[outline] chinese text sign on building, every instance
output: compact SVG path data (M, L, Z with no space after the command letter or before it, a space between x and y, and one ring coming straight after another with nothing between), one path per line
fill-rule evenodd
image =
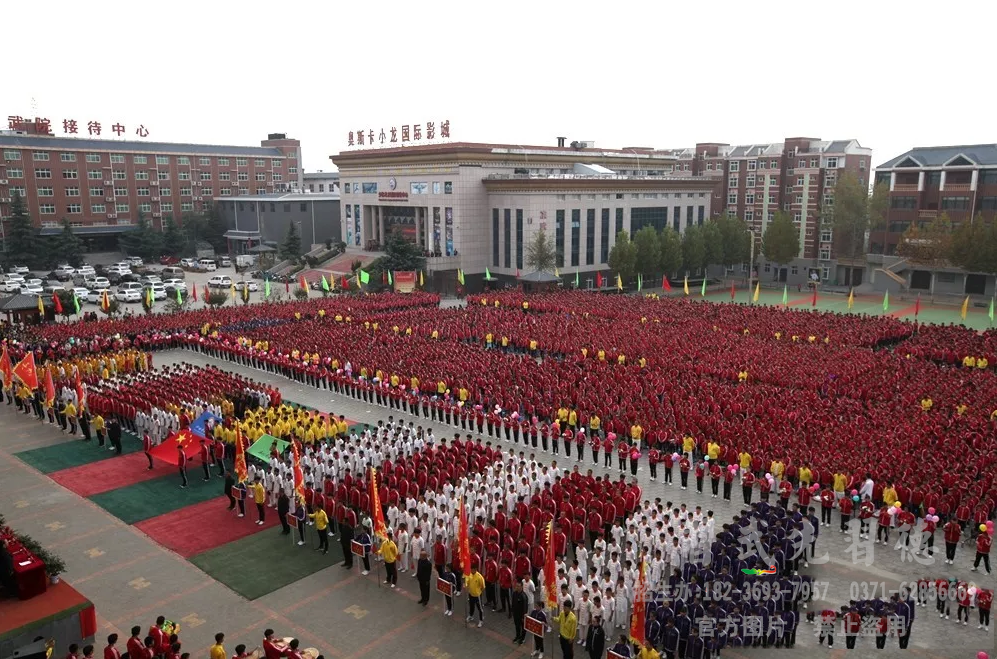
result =
M350 131L348 135L348 146L372 146L390 144L431 141L437 139L450 139L450 123L448 119L437 124L431 121L421 124L402 125L400 128L392 127L386 130L382 127L378 132L373 129L361 129L357 131Z
M36 117L32 119L14 115L8 115L8 128L36 135L53 136L52 123L48 118ZM92 120L87 121L85 125L74 119L62 119L62 132L66 135L76 135L83 131L85 135L97 137L101 136L105 129L101 122ZM127 127L118 121L105 130L119 137L128 132ZM133 131L136 136L144 138L149 136L149 131L143 124L139 124Z

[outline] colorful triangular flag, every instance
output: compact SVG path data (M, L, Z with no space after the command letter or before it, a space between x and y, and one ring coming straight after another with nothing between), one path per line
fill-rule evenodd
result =
M684 293L687 297L690 294L688 282L688 277L687 274L684 278Z
M784 285L784 290L783 294L782 303L784 307L788 307L789 302L788 297L788 286Z
M883 311L884 313L888 312L889 308L889 293L887 290L884 294L883 305Z
M853 308L854 304L854 288L850 288L849 294L847 302L847 307L850 311Z
M753 296L753 302L756 303L759 301L760 295L760 282L756 282L756 285L755 290Z
M706 278L704 277L702 284L701 291L701 297L705 298L706 294L707 282Z
M962 320L966 320L968 314L969 298L970 299L967 295L961 307L960 315Z
M662 282L662 287L665 292L671 292L672 288L668 279L667 275L663 275Z

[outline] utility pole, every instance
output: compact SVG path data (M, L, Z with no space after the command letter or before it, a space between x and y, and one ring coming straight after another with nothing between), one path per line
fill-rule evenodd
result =
M753 301L753 290L752 286L754 263L755 242L755 238L753 229L749 227L748 229L750 237L749 275L748 280L748 291L749 301Z

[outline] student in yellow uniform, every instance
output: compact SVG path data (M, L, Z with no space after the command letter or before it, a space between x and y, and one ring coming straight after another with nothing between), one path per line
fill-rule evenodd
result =
M597 414L593 414L589 420L589 428L593 436L599 435L601 426L601 419Z
M808 463L804 463L800 469L798 475L799 480L801 485L808 487L812 484L812 472L809 467Z
M315 522L315 527L319 537L319 546L317 550L321 549L323 554L328 553L328 535L327 531L329 522L326 512L321 508L317 508L315 512L308 516Z
M847 476L843 473L839 472L834 474L833 479L833 491L838 495L844 494L847 484ZM840 496L836 496L836 500L841 498Z
M898 497L896 490L890 481L884 489L882 495L882 499L886 506L890 507L897 501Z
M714 441L710 441L707 446L707 453L711 461L715 461L719 458L720 445Z
M481 606L480 597L485 587L484 579L478 570L477 565L473 565L471 574L465 577L465 585L468 591L469 605L469 612L466 621L471 622L474 616L476 609L479 617L478 628L482 627L483 623L483 611Z
M683 452L687 455L690 462L694 461L694 452L696 444L695 440L693 437L686 435L683 439Z
M749 452L742 452L738 454L739 461L739 465L742 471L742 474L750 470L752 457Z
M569 411L568 418L568 426L573 430L577 427L577 412L573 409Z
M223 644L225 636L224 633L215 633L215 644L210 647L209 652L209 659L228 659Z
M397 582L397 566L398 548L394 541L392 532L388 530L386 540L383 541L377 552L383 558L386 569L386 577L385 584L390 585L391 588L396 588Z
M260 478L257 478L251 489L255 504L256 504L258 512L258 518L257 525L263 525L265 518L265 507L264 505L266 492Z
M76 407L70 399L65 406L64 413L67 419L70 429L70 434L75 435L77 431L77 411Z
M635 423L630 429L630 438L634 444L639 445L643 435L643 429L640 425Z
M573 647L577 633L578 620L574 612L571 600L564 600L560 613L553 619L558 623L559 629L559 638L563 657L572 657L574 651Z
M93 422L98 441L98 446L103 448L105 437L105 419L98 413L94 415Z

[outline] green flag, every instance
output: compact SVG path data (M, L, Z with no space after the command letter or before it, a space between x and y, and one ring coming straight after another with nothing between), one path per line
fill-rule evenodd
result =
M641 273L638 273L637 289L639 293L642 289L642 277Z
M269 298L271 293L271 290L270 281L268 277L266 280L265 278L265 297Z
M359 279L360 283L364 284L368 284L370 280L370 274L365 271L362 268L359 272Z
M486 266L485 271L485 280L487 281L491 281L492 277L488 268Z
M991 325L993 325L995 317L995 300L993 296L989 308L989 312L988 314Z
M328 281L324 274L323 274L321 279L322 285L322 289L327 292L330 290Z
M80 313L80 304L79 299L74 293L73 298L74 307L76 315ZM991 321L993 316L993 310L991 306Z
M575 279L575 285L576 289L580 288L580 275L578 270L576 270Z
M788 287L784 285L784 291L782 299L782 302L783 306L788 306Z
M705 297L706 293L707 282L705 276L704 279L702 283L701 292L701 297Z
M178 286L175 290L176 296L176 300L177 304L182 305L183 301L179 287Z
M884 295L883 305L883 309L884 313L888 311L889 307L889 294L887 290Z
M392 271L388 271L387 274L388 284L392 286L393 286L393 278Z

